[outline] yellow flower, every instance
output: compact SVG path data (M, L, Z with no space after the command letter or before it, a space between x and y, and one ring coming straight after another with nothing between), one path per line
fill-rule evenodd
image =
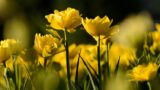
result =
M136 59L136 50L132 48L126 47L122 45L114 43L114 45L113 43L109 51L109 64L111 71L114 71L119 59L120 57L120 59L119 63L120 67L124 68L124 69L130 65L130 62L134 63Z
M17 40L11 39L6 39L8 40L1 41L1 46L6 47L8 47L12 54L12 55L16 55L22 53L23 47L21 43Z
M108 33L106 32L111 32L109 31L110 27L111 24L113 22L111 21L110 20L107 16L105 16L102 18L101 18L98 16L93 19L91 19L85 18L87 19L82 19L82 24L88 33L92 36L97 36L102 35L104 36Z
M3 62L9 59L11 55L16 55L21 53L23 48L22 47L22 46L19 41L12 39L6 39L8 40L4 40L0 42L0 62Z
M0 46L0 62L4 62L10 58L11 54L11 53L8 47Z
M160 32L160 23L157 23L155 24L156 30Z
M153 41L153 43L151 47L150 48L151 52L154 54L157 52L155 51L160 51L160 24L156 23L158 24L155 24L156 30L155 32L151 32L152 37Z
M75 28L81 24L81 17L78 10L77 10L73 8L68 8L65 10L60 12L57 10L54 11L54 14L50 14L45 16L48 21L49 22L51 27L58 30L64 30L66 29L70 32L74 31L74 27Z
M48 34L44 36L39 35L41 34L36 34L35 36L34 47L37 52L43 57L47 57L53 55L51 54L55 54L57 49L61 42L61 41L56 38L55 38L51 35Z
M140 65L139 65L135 67L130 71L129 76L131 77L131 81L145 81L153 79L157 74L157 69L158 71L159 66L155 63L150 62L149 64L145 65L146 64Z

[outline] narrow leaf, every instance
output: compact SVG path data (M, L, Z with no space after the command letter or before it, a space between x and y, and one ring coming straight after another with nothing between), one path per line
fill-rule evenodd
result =
M86 66L87 72L89 76L93 89L94 90L96 90L96 87L93 80L91 72L89 68L83 58L80 56L85 66Z
M114 70L115 76L116 76L118 72L119 64L120 60L120 56L116 65L115 72Z
M81 51L80 51L77 62L76 69L76 73L75 80L75 84L78 85L78 75L79 63L80 55Z

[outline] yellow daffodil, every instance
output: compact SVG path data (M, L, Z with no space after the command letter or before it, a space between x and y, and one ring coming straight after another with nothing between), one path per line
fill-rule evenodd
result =
M48 21L49 22L51 27L58 30L63 30L67 29L69 32L73 32L75 28L81 24L81 17L78 10L77 10L73 8L67 8L66 10L59 12L61 11L56 10L55 9L54 14L50 14L45 16Z
M9 47L0 46L0 62L4 62L10 58L11 54L10 49L9 51Z
M56 51L61 42L61 41L56 38L55 39L52 35L46 34L48 35L41 36L40 34L36 34L35 36L34 47L37 52L43 57L47 57L52 55L52 54L56 53Z
M150 48L151 52L154 54L157 52L155 51L160 51L160 24L156 23L158 24L155 24L156 30L158 31L152 32L151 33L153 41L153 43L151 47Z
M17 41L13 39L6 39L8 40L4 40L0 42L0 62L3 62L9 59L11 55L16 55L21 53L22 51L22 46L19 41Z
M111 71L114 71L120 57L119 65L120 67L125 68L129 66L131 62L134 63L136 59L136 50L132 48L126 47L122 45L114 43L111 47L109 51L109 64Z
M12 39L6 39L8 40L1 41L1 46L5 47L9 47L10 52L11 50L12 55L16 55L22 53L23 49L23 46L20 42L20 41Z
M108 33L106 32L111 32L109 31L110 27L111 24L113 22L111 21L110 20L107 16L105 16L102 18L101 18L98 16L93 19L91 19L85 18L87 19L82 19L82 24L88 33L92 36L99 36L100 35L104 36Z
M135 67L130 71L129 75L131 79L131 81L145 81L153 79L157 74L157 71L159 67L156 63L149 62L151 63L146 64L148 65L145 64L139 65Z
M156 30L160 32L160 23L157 23L155 24Z

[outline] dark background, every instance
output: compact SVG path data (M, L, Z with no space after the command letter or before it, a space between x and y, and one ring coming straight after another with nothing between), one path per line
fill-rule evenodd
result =
M72 7L78 9L82 15L82 17L86 17L93 18L98 15L102 17L102 16L106 15L111 19L113 19L113 24L115 24L123 20L127 15L138 13L142 11L146 11L149 12L152 17L154 22L160 22L160 0L6 0L13 3L7 6L13 9L9 9L8 12L3 15L0 16L0 40L3 40L3 31L6 20L10 19L15 16L19 14L19 13L23 13L25 15L26 19L29 24L31 30L30 31L34 35L31 35L31 39L33 39L36 32L45 33L45 27L47 22L44 17L46 15L53 12L55 9L62 10L66 9L68 7ZM3 13L2 11L1 14ZM1 5L1 1L0 3Z

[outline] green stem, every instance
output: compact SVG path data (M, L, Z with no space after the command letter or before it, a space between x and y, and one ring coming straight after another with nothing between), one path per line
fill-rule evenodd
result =
M110 77L110 73L109 62L109 44L107 40L107 69L108 73L107 71L108 75L108 79Z
M32 86L32 90L35 90L35 88L32 78L31 80L30 70L28 69L26 64L24 63L23 63L26 70L27 71L26 74L28 74L29 80L30 80L33 87ZM21 62L24 62L21 60L20 58ZM25 85L25 84L24 83L24 85Z
M45 56L44 61L44 68L46 71L47 65L47 58Z
M20 80L20 75L18 66L17 61L17 56L15 55L13 55L14 67L15 73L14 71L15 77L15 88L16 90L20 90L20 85L21 87Z
M99 90L101 90L101 70L100 57L100 35L98 36L97 47L97 51L98 63L98 70L99 76L98 74L99 82Z
M5 62L3 62L4 68L5 66L4 71L4 78L6 82L7 88L7 90L11 90L10 87L10 86L7 74L7 68Z
M69 90L70 90L71 86L70 73L70 66L69 59L69 55L68 42L68 36L66 28L64 31L64 38L65 42L64 42L66 54L66 62L67 66L66 64L67 72L68 84Z

